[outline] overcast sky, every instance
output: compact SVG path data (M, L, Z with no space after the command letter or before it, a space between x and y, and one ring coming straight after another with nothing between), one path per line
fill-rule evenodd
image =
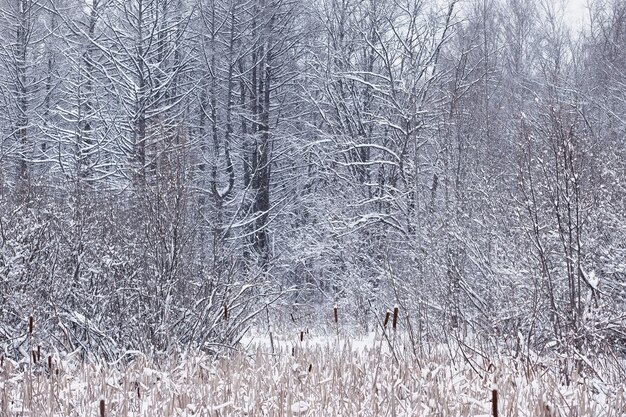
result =
M566 0L566 8L569 19L573 27L581 27L584 23L588 22L588 17L587 0Z

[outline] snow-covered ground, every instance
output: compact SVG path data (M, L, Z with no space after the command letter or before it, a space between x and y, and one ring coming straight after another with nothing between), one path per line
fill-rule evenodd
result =
M564 385L559 374L548 362L531 364L510 358L490 358L470 349L462 350L445 345L429 348L415 356L405 341L377 337L351 338L339 336L313 338L306 334L297 334L292 337L248 338L244 341L248 348L218 359L203 354L173 355L157 363L138 355L130 362L119 361L115 364L83 363L76 357L62 359L52 356L52 372L48 372L48 363L15 362L4 358L0 372L0 416L100 416L100 401L104 401L106 416L343 416L489 416L492 412L492 391L497 388L500 416L626 416L626 385L607 375L603 378L590 372L583 375L572 375L570 385Z

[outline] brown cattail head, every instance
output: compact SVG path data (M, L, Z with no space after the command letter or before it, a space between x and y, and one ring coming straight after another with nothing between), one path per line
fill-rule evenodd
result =
M99 407L100 411L100 417L105 417L105 400L101 398Z
M51 373L52 369L52 357L53 356L49 355L47 360L48 364L48 369Z
M31 354L32 356L32 362L36 364L37 362L37 354L36 350L32 350Z
M304 331L301 331L300 334L300 341L302 342L304 338Z
M493 389L492 392L492 416L494 417L498 417L498 393L496 389Z
M29 315L28 330L28 334L32 336L33 331L34 327L34 319L32 315L30 317Z
M396 306L395 304L393 314L393 318L392 327L395 332L397 325L399 310L397 304Z
M37 347L37 362L40 362L41 360L41 347L39 344Z
M388 324L390 316L390 312L391 311L387 310L385 315L384 324L383 322L383 327L386 328L387 324Z
M335 303L333 310L334 320L337 325L338 323L338 308L336 304Z
M224 305L224 309L223 312L224 310L223 317L226 322L228 319L228 313L229 315L228 306L226 305Z
M309 374L312 370L312 364L310 364L308 368L308 369Z

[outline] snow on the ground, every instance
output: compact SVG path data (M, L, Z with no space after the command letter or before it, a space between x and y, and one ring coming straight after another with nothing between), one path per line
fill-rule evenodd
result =
M580 375L571 375L571 384L565 385L557 368L551 370L549 361L531 363L504 357L490 358L478 350L453 348L449 345L430 347L414 354L411 344L401 337L390 334L353 338L337 335L318 337L305 333L284 337L272 336L273 344L265 337L249 337L243 342L249 348L218 359L202 354L173 355L165 360L153 362L140 355L130 362L119 361L113 364L83 363L76 357L63 360L56 357L50 373L45 365L16 363L5 358L0 374L0 416L99 416L100 401L105 400L105 416L145 417L196 416L373 416L491 416L492 389L497 389L500 414L506 416L575 415L581 417L626 416L626 385L604 368L604 381L590 370Z

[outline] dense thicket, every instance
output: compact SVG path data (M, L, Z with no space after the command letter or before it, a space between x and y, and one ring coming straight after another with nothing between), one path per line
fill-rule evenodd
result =
M415 346L440 337L480 333L522 355L549 346L567 358L579 358L587 352L615 352L626 339L623 314L626 298L626 89L626 6L618 0L595 1L590 9L591 25L582 31L570 24L551 0L483 0L435 2L411 0L0 0L0 338L6 350L20 349L26 316L33 315L48 343L110 355L123 349L157 350L198 344L213 350L232 344L253 321L279 327L287 318L300 327L331 318L321 313L337 302L343 319L370 329L387 307L398 304Z

